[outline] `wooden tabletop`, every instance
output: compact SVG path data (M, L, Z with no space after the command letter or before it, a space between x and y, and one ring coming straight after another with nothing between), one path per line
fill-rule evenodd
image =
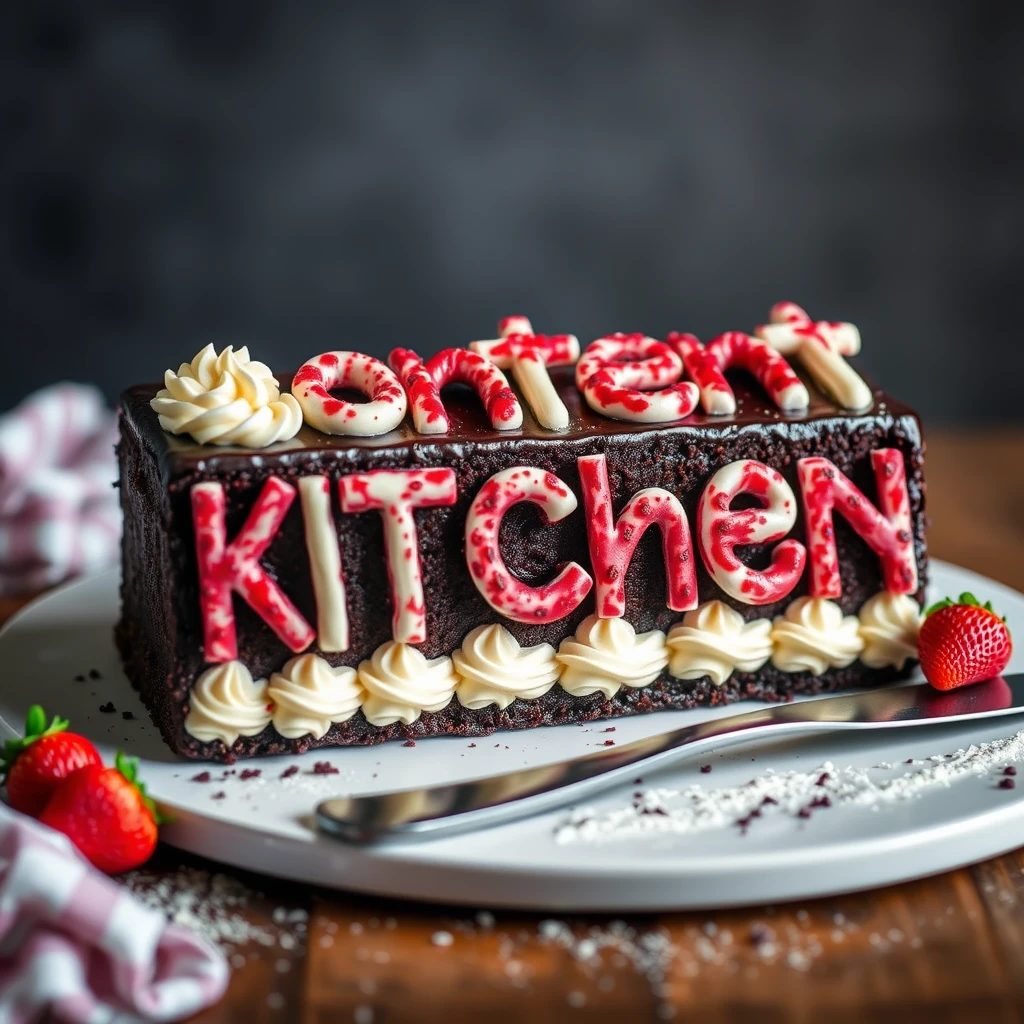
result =
M131 879L133 889L229 942L233 971L229 992L221 1004L194 1018L198 1022L283 1022L303 1024L482 1021L488 1022L586 1020L712 1022L755 1021L944 1021L995 1022L1024 1020L1024 850L934 878L862 894L743 910L645 915L545 915L427 906L336 893L247 875L162 847L151 865ZM931 434L926 465L931 553L1024 590L1024 431L969 434Z

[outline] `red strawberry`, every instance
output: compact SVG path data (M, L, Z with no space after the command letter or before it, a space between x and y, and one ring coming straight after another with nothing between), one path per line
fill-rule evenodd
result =
M116 874L139 866L149 859L156 846L158 818L153 804L146 794L144 785L137 780L137 759L117 753L116 767L105 768L101 765L90 765L72 774L58 786L40 818L43 823L67 835L93 865L108 874Z
M17 810L37 817L42 811L58 783L73 772L90 765L102 765L101 759L93 744L82 736L65 731L69 722L56 716L47 727L45 713L40 705L33 705L27 713L24 739L10 739L5 746L0 770L6 777L8 800L11 806Z
M948 598L928 608L919 636L919 660L926 678L937 689L948 690L998 676L1006 667L1012 652L1012 642L1005 621L993 611L990 602L982 606L971 593L962 593L956 603Z

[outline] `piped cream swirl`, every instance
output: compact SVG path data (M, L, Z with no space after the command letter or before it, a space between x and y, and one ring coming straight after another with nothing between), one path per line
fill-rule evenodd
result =
M218 356L212 344L204 347L190 363L182 363L177 372L166 370L163 388L150 403L163 429L173 434L189 434L198 444L239 445L252 448L263 448L277 441L293 438L303 424L302 412L295 398L289 394L281 394L276 380L267 365L250 359L246 346L234 351L229 345Z
M668 656L664 632L656 630L637 635L632 625L622 617L602 618L592 615L582 621L573 636L562 641L556 657L563 669L558 683L573 696L585 696L601 691L608 700L624 685L634 688L648 685L656 680L667 664Z
M775 618L771 634L773 644L772 665L784 672L807 672L813 675L822 675L827 669L846 667L856 659L865 645L859 634L859 622L856 616L845 616L839 605L827 599L815 597L803 597L795 600L786 608L784 615Z
M323 657L310 653L293 658L286 663L281 671L272 675L268 687L268 696L274 707L272 718L275 730L286 738L297 738L308 734L319 740L327 733L333 723L346 721L358 711L362 703L363 689L358 681L356 669L346 667L333 668Z
M881 668L891 666L902 669L907 661L918 658L918 639L922 618L921 608L915 600L907 595L899 595L884 591L869 599L859 611L859 631L865 647L859 659L870 668Z
M367 692L362 709L367 720L378 727L400 721L407 726L417 720L423 711L438 711L449 705L458 683L451 657L444 656L431 660L426 659L420 651L408 644L388 641L376 649L370 659L360 662L357 679Z
M746 622L741 614L720 601L713 599L686 613L681 623L672 627L666 641L669 652L669 673L676 678L690 680L708 676L716 686L721 686L734 671L753 672L762 666L772 654L771 622L764 618Z
M193 686L189 701L189 712L185 722L185 731L202 742L212 742L219 739L229 748L240 736L251 736L260 733L271 721L267 680L254 681L248 669L240 661L229 661L215 666L202 673Z
M477 711L494 703L503 711L517 698L531 700L545 694L557 681L560 669L555 657L555 648L546 643L524 648L506 628L498 624L477 627L467 635L460 650L454 651L452 658L455 670L459 677L457 696L463 706Z

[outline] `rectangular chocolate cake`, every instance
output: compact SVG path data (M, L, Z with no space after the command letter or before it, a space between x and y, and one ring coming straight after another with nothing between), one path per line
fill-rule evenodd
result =
M119 453L124 514L122 612L116 633L126 670L171 749L186 757L218 760L439 735L463 736L754 698L773 700L889 681L910 672L925 581L923 450L918 418L910 409L865 385L842 358L860 344L849 324L817 323L780 306L756 337L732 332L704 346L690 336L608 335L579 354L572 336L540 337L519 317L504 322L499 340L444 351L428 361L398 349L385 364L353 352L324 353L277 381L244 350L204 351L158 385L135 386L123 394Z

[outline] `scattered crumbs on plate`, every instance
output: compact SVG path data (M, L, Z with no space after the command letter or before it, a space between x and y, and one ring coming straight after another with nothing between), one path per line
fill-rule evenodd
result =
M207 783L211 781L212 777L209 771L202 771L191 778L191 781L201 783Z
M298 774L300 770L297 765L290 765L283 770L280 777L283 778L288 778Z
M107 703L100 705L98 710L103 713L113 713L117 711L112 701Z
M413 738L409 738L401 745L404 747L416 747L416 742Z

